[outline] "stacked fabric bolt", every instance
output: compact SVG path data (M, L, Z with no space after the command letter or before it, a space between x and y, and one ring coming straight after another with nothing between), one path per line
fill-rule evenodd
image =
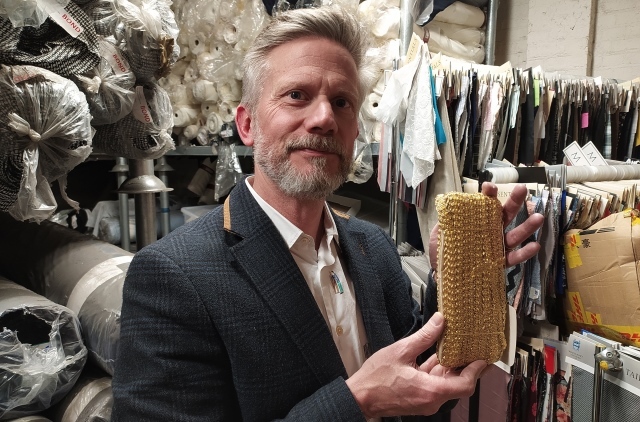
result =
M482 27L485 22L485 15L482 9L462 2L456 1L435 16L433 20L426 25L426 29L413 28L415 33L423 34L427 40L430 51L434 53L441 53L448 56L462 59L476 63L483 63L485 54L484 45L485 33Z
M85 97L71 81L44 69L31 66L3 66L0 71L0 137L3 141L0 145L0 211L7 211L17 220L40 220L48 218L55 210L56 204L49 184L56 180L60 182L62 196L75 208L79 205L66 197L64 192L66 184L66 174L90 154L93 132L90 123L91 118Z
M110 377L102 377L96 378L92 376L88 376L83 373L80 379L75 386L63 400L49 412L53 422L109 422L111 419L111 413L113 405L113 397Z
M71 389L79 377L87 358L87 351L82 340L80 326L74 313L67 308L57 304L7 279L0 277L0 327L4 327L0 334L0 420L5 420L35 414L48 408L63 398Z

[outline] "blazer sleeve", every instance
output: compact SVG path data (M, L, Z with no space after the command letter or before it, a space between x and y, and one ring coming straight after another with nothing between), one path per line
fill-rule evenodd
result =
M237 420L239 415L226 352L206 310L195 289L178 265L158 251L146 247L137 253L130 266L124 283L120 341L113 382L114 406L112 414L112 421L156 421L160 420L185 421Z

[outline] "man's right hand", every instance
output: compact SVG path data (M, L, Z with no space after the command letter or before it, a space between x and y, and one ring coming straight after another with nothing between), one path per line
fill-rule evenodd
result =
M434 344L441 335L444 328L444 317L438 312L416 333L378 351L365 361L362 367L346 381L347 385L367 418L390 416L417 415L430 415L436 413L443 404L452 399L471 396L475 390L476 382L482 371L488 365L483 361L473 362L460 371L444 367L439 364L435 354L419 367L416 363L417 357Z

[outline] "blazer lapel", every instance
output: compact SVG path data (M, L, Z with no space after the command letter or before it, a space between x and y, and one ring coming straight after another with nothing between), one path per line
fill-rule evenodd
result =
M322 385L332 381L337 377L347 378L347 374L330 332L304 279L286 244L273 224L257 203L242 180L234 189L225 204L225 230L238 238L230 248L230 252L249 277L259 293L279 320L306 360L308 365Z
M393 343L394 339L388 319L381 281L375 269L377 264L372 261L372 254L368 247L366 237L363 232L349 230L349 220L333 212L338 231L341 251L349 274L353 282L356 295L356 300L361 311L369 343L370 352L373 353Z

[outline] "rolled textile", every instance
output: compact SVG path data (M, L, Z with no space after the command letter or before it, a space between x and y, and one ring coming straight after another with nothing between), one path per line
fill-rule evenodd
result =
M214 112L207 115L206 126L207 131L212 135L216 135L220 133L223 123L222 117L217 113Z
M49 14L45 7L45 5L35 0L0 0L0 18L7 19L11 22L14 27L31 26L37 28L48 18ZM59 3L62 8L68 4L69 0L61 0Z
M434 31L429 33L428 47L430 51L434 53L441 53L448 56L465 60L477 63L483 63L485 54L484 46L480 44L475 44L471 43L467 44L463 44L448 37L441 32Z
M91 378L83 375L66 397L50 412L53 422L109 422L111 419L111 414L113 405L112 382L111 377Z
M183 134L188 141L190 141L196 138L198 134L200 127L200 125L194 124L195 125L190 125L184 128Z
M183 105L179 105L172 108L173 116L173 125L176 127L185 127L196 123L200 110L197 108L190 106Z
M430 32L439 32L450 38L463 44L469 44L471 43L484 45L485 39L485 31L477 28L442 22L436 21L431 21L426 26Z
M132 110L135 98L135 94L132 89L135 84L135 77L128 63L116 46L105 40L100 40L100 48L102 56L99 64L84 75L75 75L71 78L76 82L81 91L85 93L92 117L92 125L100 125L114 123L128 115Z
M459 1L456 1L435 16L434 20L437 21L456 24L471 27L479 28L483 26L485 21L485 14L480 8L463 3Z
M214 177L216 164L215 165L215 160L210 157L206 157L202 162L191 180L188 185L188 190L199 196L202 196L211 180Z
M15 218L21 220L34 219L40 221L52 215L57 205L49 184L56 180L61 180L61 188L66 182L66 174L90 155L93 132L89 110L85 97L71 81L44 69L31 66L1 66L0 71L0 173L0 211L8 212ZM67 198L63 188L62 195L75 209L79 205Z
M143 81L148 81L154 78L160 78L168 74L172 65L179 59L179 48L176 41L179 31L175 20L175 16L170 7L171 1L167 0L151 0L142 2L123 0L113 0L113 7L123 30L115 37L122 42L121 47L125 56L131 65L137 79Z
M168 151L176 148L169 131L173 128L172 110L168 94L159 85L150 83L143 86L137 86L135 102L131 113L115 123L98 127L93 142L94 151L114 156L119 156L131 159L155 159L164 155Z
M83 10L73 2L69 2L64 9L72 23L67 28L74 32L75 37L71 35L51 19L47 19L39 28L29 27L14 28L9 20L0 17L0 63L8 65L31 65L43 68L65 77L74 74L83 74L97 65L100 59L97 41L97 36L92 22Z
M128 267L133 255L116 246L46 220L39 224L16 221L4 213L0 213L0 225L3 229L3 234L0 238L0 273L47 298L76 312L82 328L83 336L90 358L109 374L113 372L119 338L123 283Z
M16 419L11 420L11 422L52 422L51 420L45 417L37 415L32 415L34 416L29 416L23 417Z
M98 238L115 245L120 244L121 239L120 224L120 219L116 217L107 217L102 219L98 223ZM174 230L178 227L184 224L184 217L180 211L170 211L169 215L170 227L170 231ZM136 242L135 216L129 216L129 222L130 242ZM157 212L156 223L158 237L161 237L162 230L161 229L160 214Z
M72 311L5 278L0 276L0 326L3 330L0 334L0 420L6 420L38 413L48 408L63 398L71 389L79 377L87 358L87 350L82 341L82 335L77 318Z

